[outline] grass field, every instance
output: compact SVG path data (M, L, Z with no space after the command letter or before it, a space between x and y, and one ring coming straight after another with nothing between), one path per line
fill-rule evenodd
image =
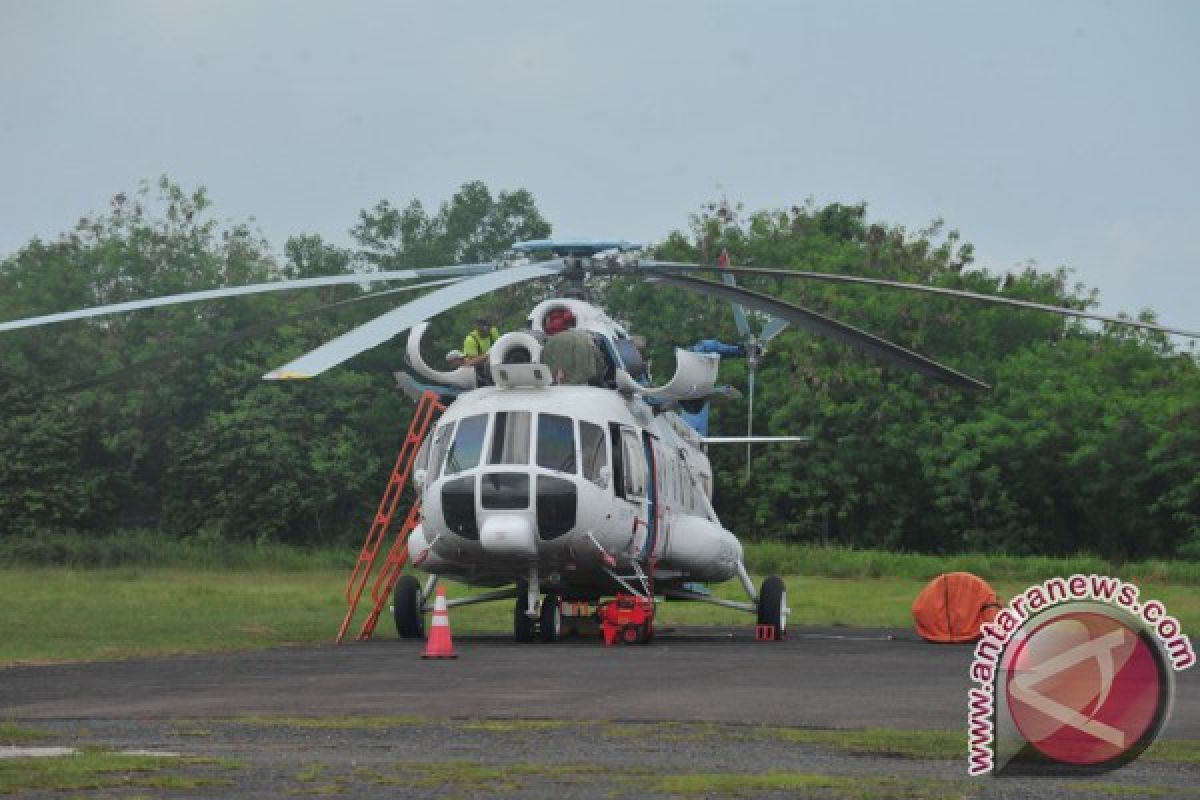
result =
M83 569L64 567L7 567L0 570L0 664L116 659L139 655L254 648L292 643L332 642L346 609L342 593L350 570L329 567L327 553L312 562L291 562L287 570L264 565L246 569L163 567L156 566ZM965 567L954 559L898 556L793 546L782 556L757 553L752 545L747 557L751 564L774 559L794 570L824 568L836 575L792 574L787 577L792 624L834 624L864 626L910 626L910 604L930 575ZM1139 583L1143 598L1157 597L1181 622L1185 633L1200 630L1200 596L1191 580L1190 565L1108 569L1104 566L1035 560L1006 559L979 573L990 580L1003 601L1035 582L1076 571L1108 572ZM704 604L669 601L660 606L660 624L749 625L753 620L743 613ZM500 602L452 610L454 632L510 631L512 603ZM745 599L736 581L715 588L720 596ZM376 635L395 635L386 610ZM364 598L351 637L370 603ZM465 593L464 587L448 584L451 597Z

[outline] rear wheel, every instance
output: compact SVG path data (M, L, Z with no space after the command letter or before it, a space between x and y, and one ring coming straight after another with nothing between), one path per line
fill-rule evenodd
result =
M786 586L781 578L774 576L769 576L764 581L759 592L757 619L759 625L768 625L774 627L776 639L782 639L786 630L787 614L787 597Z
M400 638L405 639L422 638L424 633L423 594L418 580L410 575L403 575L394 588L393 611L397 632Z
M535 638L536 628L534 620L527 616L526 612L528 608L528 593L519 587L514 610L514 639L519 642L530 642Z
M542 601L540 616L540 633L543 641L549 643L557 642L562 635L562 622L561 607L558 595L554 594L546 594Z

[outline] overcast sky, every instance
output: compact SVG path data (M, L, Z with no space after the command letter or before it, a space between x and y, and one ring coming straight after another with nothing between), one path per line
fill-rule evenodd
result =
M13 253L33 237L55 237L116 193L165 173L188 188L207 186L219 217L240 222L252 215L277 251L289 235L312 232L342 244L359 211L385 197L402 206L415 197L433 209L467 180L482 179L494 190L529 188L558 235L659 240L707 202L725 196L752 209L865 200L872 219L919 229L938 216L977 246L979 264L1001 272L1032 261L1045 268L1071 266L1081 282L1100 288L1103 311L1154 309L1166 324L1200 327L1200 3L1192 2L725 2L267 2L263 0L0 0L0 256Z

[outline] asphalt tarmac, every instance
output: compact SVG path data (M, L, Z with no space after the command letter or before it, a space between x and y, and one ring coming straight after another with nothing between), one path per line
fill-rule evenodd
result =
M456 660L422 660L423 643L380 636L370 642L94 663L12 667L0 670L0 718L23 720L216 718L240 715L415 715L432 719L466 718L708 722L830 728L882 727L918 730L964 730L972 646L926 644L908 630L813 628L793 630L785 642L755 642L750 629L705 629L662 630L651 645L604 647L597 638L575 638L552 644L518 644L505 636L455 636ZM1163 738L1200 739L1200 668L1177 673L1175 705Z

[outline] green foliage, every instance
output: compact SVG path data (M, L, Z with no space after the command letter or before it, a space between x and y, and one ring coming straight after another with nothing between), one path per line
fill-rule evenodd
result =
M1194 351L1178 352L1165 337L1111 326L1100 332L1066 318L942 297L794 280L758 279L751 287L847 322L995 385L990 393L965 395L810 334L788 330L772 343L758 375L755 432L812 436L810 447L757 446L748 484L743 448L714 448L717 511L732 530L755 537L943 554L970 551L1066 554L1090 552L1114 561L1151 556L1194 557L1200 553L1200 447L1200 375ZM657 248L659 258L710 261L726 248L733 262L915 282L1080 309L1096 304L1096 293L1069 286L1066 270L999 275L973 267L973 249L939 222L917 233L866 222L865 207L834 205L819 209L811 205L751 214L713 204L693 219L690 233L673 233ZM666 345L711 337L736 341L728 305L677 292L664 299L631 284L613 286L605 300L618 315L633 318L654 343L655 364L672 363ZM719 434L745 431L745 400L715 407L712 425ZM721 377L745 390L744 363L726 359Z
M384 346L311 383L263 385L260 375L381 312L379 301L363 302L316 317L298 316L321 305L356 297L363 289L352 285L178 306L5 334L0 364L0 539L50 530L93 534L124 527L149 527L202 540L328 544L357 538L367 526L412 410L392 386L391 372L401 365L397 346ZM211 216L205 191L188 192L165 178L114 198L106 213L89 216L54 243L36 240L0 264L0 318L7 319L172 293L279 279L476 260L501 252L516 238L547 236L550 230L525 190L493 196L482 183L467 184L431 219L413 205L398 218L384 201L355 230L361 250L333 247L312 234L288 240L283 265L245 224L222 229ZM439 332L446 347L469 328L468 310ZM92 388L79 388L100 375L116 379ZM137 550L124 553L137 564Z
M862 328L995 385L991 393L963 394L813 335L790 330L774 340L758 374L755 431L812 436L811 447L756 446L749 482L742 448L714 448L715 503L723 522L745 538L927 553L1093 554L1115 562L1155 557L1200 559L1200 375L1194 349L1180 353L1165 336L1088 326L1056 316L922 294L764 278L746 284ZM125 527L150 528L197 541L332 544L358 539L371 516L412 407L392 389L390 373L402 364L397 343L373 349L314 382L263 385L260 375L380 312L385 300L369 300L314 317L296 315L363 293L351 286L231 299L5 333L0 361L0 540L40 541L38 530L90 535ZM106 213L91 215L53 242L35 240L0 263L0 319L191 290L293 277L488 260L519 239L549 236L550 228L527 190L493 193L481 182L468 183L431 214L416 200L402 207L384 199L359 215L351 250L306 234L291 238L279 260L248 225L218 226L203 190L189 192L165 179L114 198ZM710 261L724 248L736 263L871 276L1086 309L1097 293L1070 284L1066 269L999 274L975 266L973 248L939 221L916 233L869 220L865 205L809 204L747 214L722 204L709 206L656 247L659 258ZM673 348L705 338L737 339L727 304L627 279L608 279L595 289L608 310L650 340L649 361L661 381L673 370ZM513 329L550 287L524 286L501 291L437 318L426 339L427 362L460 345L477 311L491 311L502 329ZM744 431L748 401L741 399L714 408L715 432ZM745 362L727 358L721 379L746 390ZM118 382L66 391L109 372L121 375ZM253 338L240 334L255 325L270 332Z

